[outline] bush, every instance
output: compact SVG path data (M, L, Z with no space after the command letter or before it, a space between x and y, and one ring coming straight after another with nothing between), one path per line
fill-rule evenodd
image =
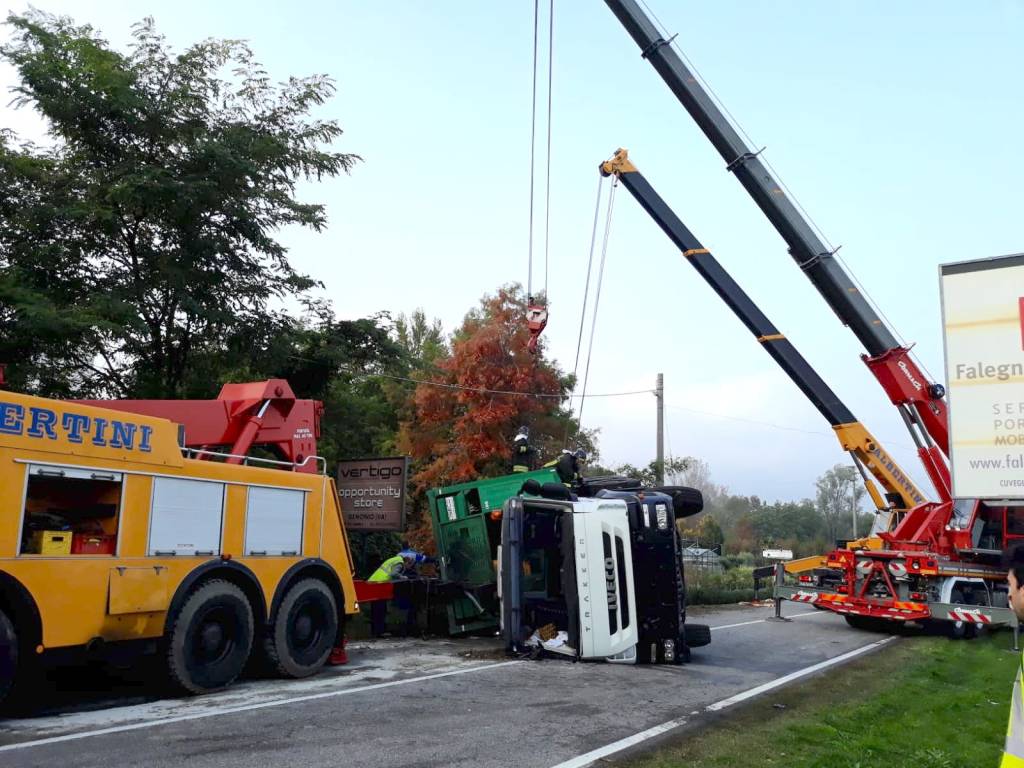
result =
M692 605L715 605L754 600L753 577L753 569L749 567L736 567L720 572L697 569L691 569L686 572L687 590L687 604ZM761 597L771 596L771 587L767 585L758 592Z
M701 605L715 605L732 604L754 600L754 592L753 588L741 589L727 589L698 585L694 587L688 585L687 594L687 604L692 606ZM762 589L760 593L760 597L770 596L770 590Z
M751 552L743 552L735 554L722 556L721 561L724 568L728 570L739 567L752 567L756 564L755 555Z

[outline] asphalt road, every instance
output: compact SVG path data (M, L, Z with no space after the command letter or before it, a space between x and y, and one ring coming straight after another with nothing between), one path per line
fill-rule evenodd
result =
M134 766L189 768L350 767L513 766L578 768L609 752L650 745L650 739L681 725L700 726L703 719L763 690L857 654L878 649L879 636L849 629L841 617L786 604L790 622L767 621L771 608L711 610L693 619L713 625L712 645L694 651L693 663L681 666L634 666L572 663L564 660L506 661L491 641L383 641L358 643L350 648L351 663L304 681L247 680L220 694L196 698L148 700L136 693L65 695L56 708L29 717L0 721L0 764L6 768L64 765L79 768Z

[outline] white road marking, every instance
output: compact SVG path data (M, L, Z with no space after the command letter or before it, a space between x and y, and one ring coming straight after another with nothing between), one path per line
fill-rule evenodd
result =
M892 641L894 637L887 637L877 641L786 675L712 704L704 708L704 712L713 712L721 710L766 692L782 686L799 678L844 662L859 655L878 648ZM629 748L688 723L687 718L675 718L643 731L557 764L551 768L585 768L598 760Z
M760 619L726 625L716 626L710 627L711 631L738 627L767 622L774 616ZM812 616L832 613L828 611L817 611L813 611L785 617L790 619L805 616Z
M798 670L766 683L722 700L706 707L704 711L711 712L719 711L756 696L784 685L797 679L846 661L871 650L876 649L896 639L895 637L889 636L869 644L802 669Z
M346 695L495 668L517 663L519 661L507 661L498 663L458 669L386 682L341 689L335 689L246 704L231 704L178 715L159 717L142 721L102 727L49 737L40 738L0 746L0 752L23 749L164 725L244 712ZM634 736L640 741L685 723L685 719L680 719L675 725L663 724L654 728L651 734L640 738L642 734ZM712 631L766 622L767 618L713 627ZM322 679L318 681L303 681L294 685L314 685L321 686L329 681ZM813 611L794 615L788 618L816 615L824 611ZM627 745L612 751L624 749ZM266 693L261 690L256 693Z
M437 673L382 683L361 686L244 705L213 708L207 710L183 715L98 729L0 746L0 752L18 750L93 737L154 727L164 725L287 705L297 703L330 698L398 686L523 663L517 660L513 660Z

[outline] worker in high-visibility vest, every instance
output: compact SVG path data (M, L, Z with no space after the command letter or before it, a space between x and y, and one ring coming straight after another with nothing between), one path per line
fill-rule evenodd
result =
M1009 718L1002 760L1000 764L1001 768L1024 768L1024 699L1022 699L1022 685L1024 685L1024 656L1018 662L1011 702ZM1007 553L1005 564L1008 570L1007 576L1009 589L1008 596L1009 607L1013 610L1020 622L1024 622L1024 545L1017 545Z
M529 433L527 427L521 426L513 440L511 464L513 473L529 472L537 469L538 461L538 452L529 442Z
M385 560L371 575L367 581L377 583L413 579L418 577L418 566L436 561L435 560L415 550L405 549L394 556ZM387 600L376 600L371 603L371 632L376 638L386 634ZM398 598L393 601L398 608L403 608L407 611L406 635L414 633L416 622L416 606L406 598Z

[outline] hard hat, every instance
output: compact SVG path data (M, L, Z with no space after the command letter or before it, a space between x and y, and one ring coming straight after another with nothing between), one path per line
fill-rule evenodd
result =
M581 449L577 449L573 454L576 458L583 461L587 461L587 454L585 450Z

